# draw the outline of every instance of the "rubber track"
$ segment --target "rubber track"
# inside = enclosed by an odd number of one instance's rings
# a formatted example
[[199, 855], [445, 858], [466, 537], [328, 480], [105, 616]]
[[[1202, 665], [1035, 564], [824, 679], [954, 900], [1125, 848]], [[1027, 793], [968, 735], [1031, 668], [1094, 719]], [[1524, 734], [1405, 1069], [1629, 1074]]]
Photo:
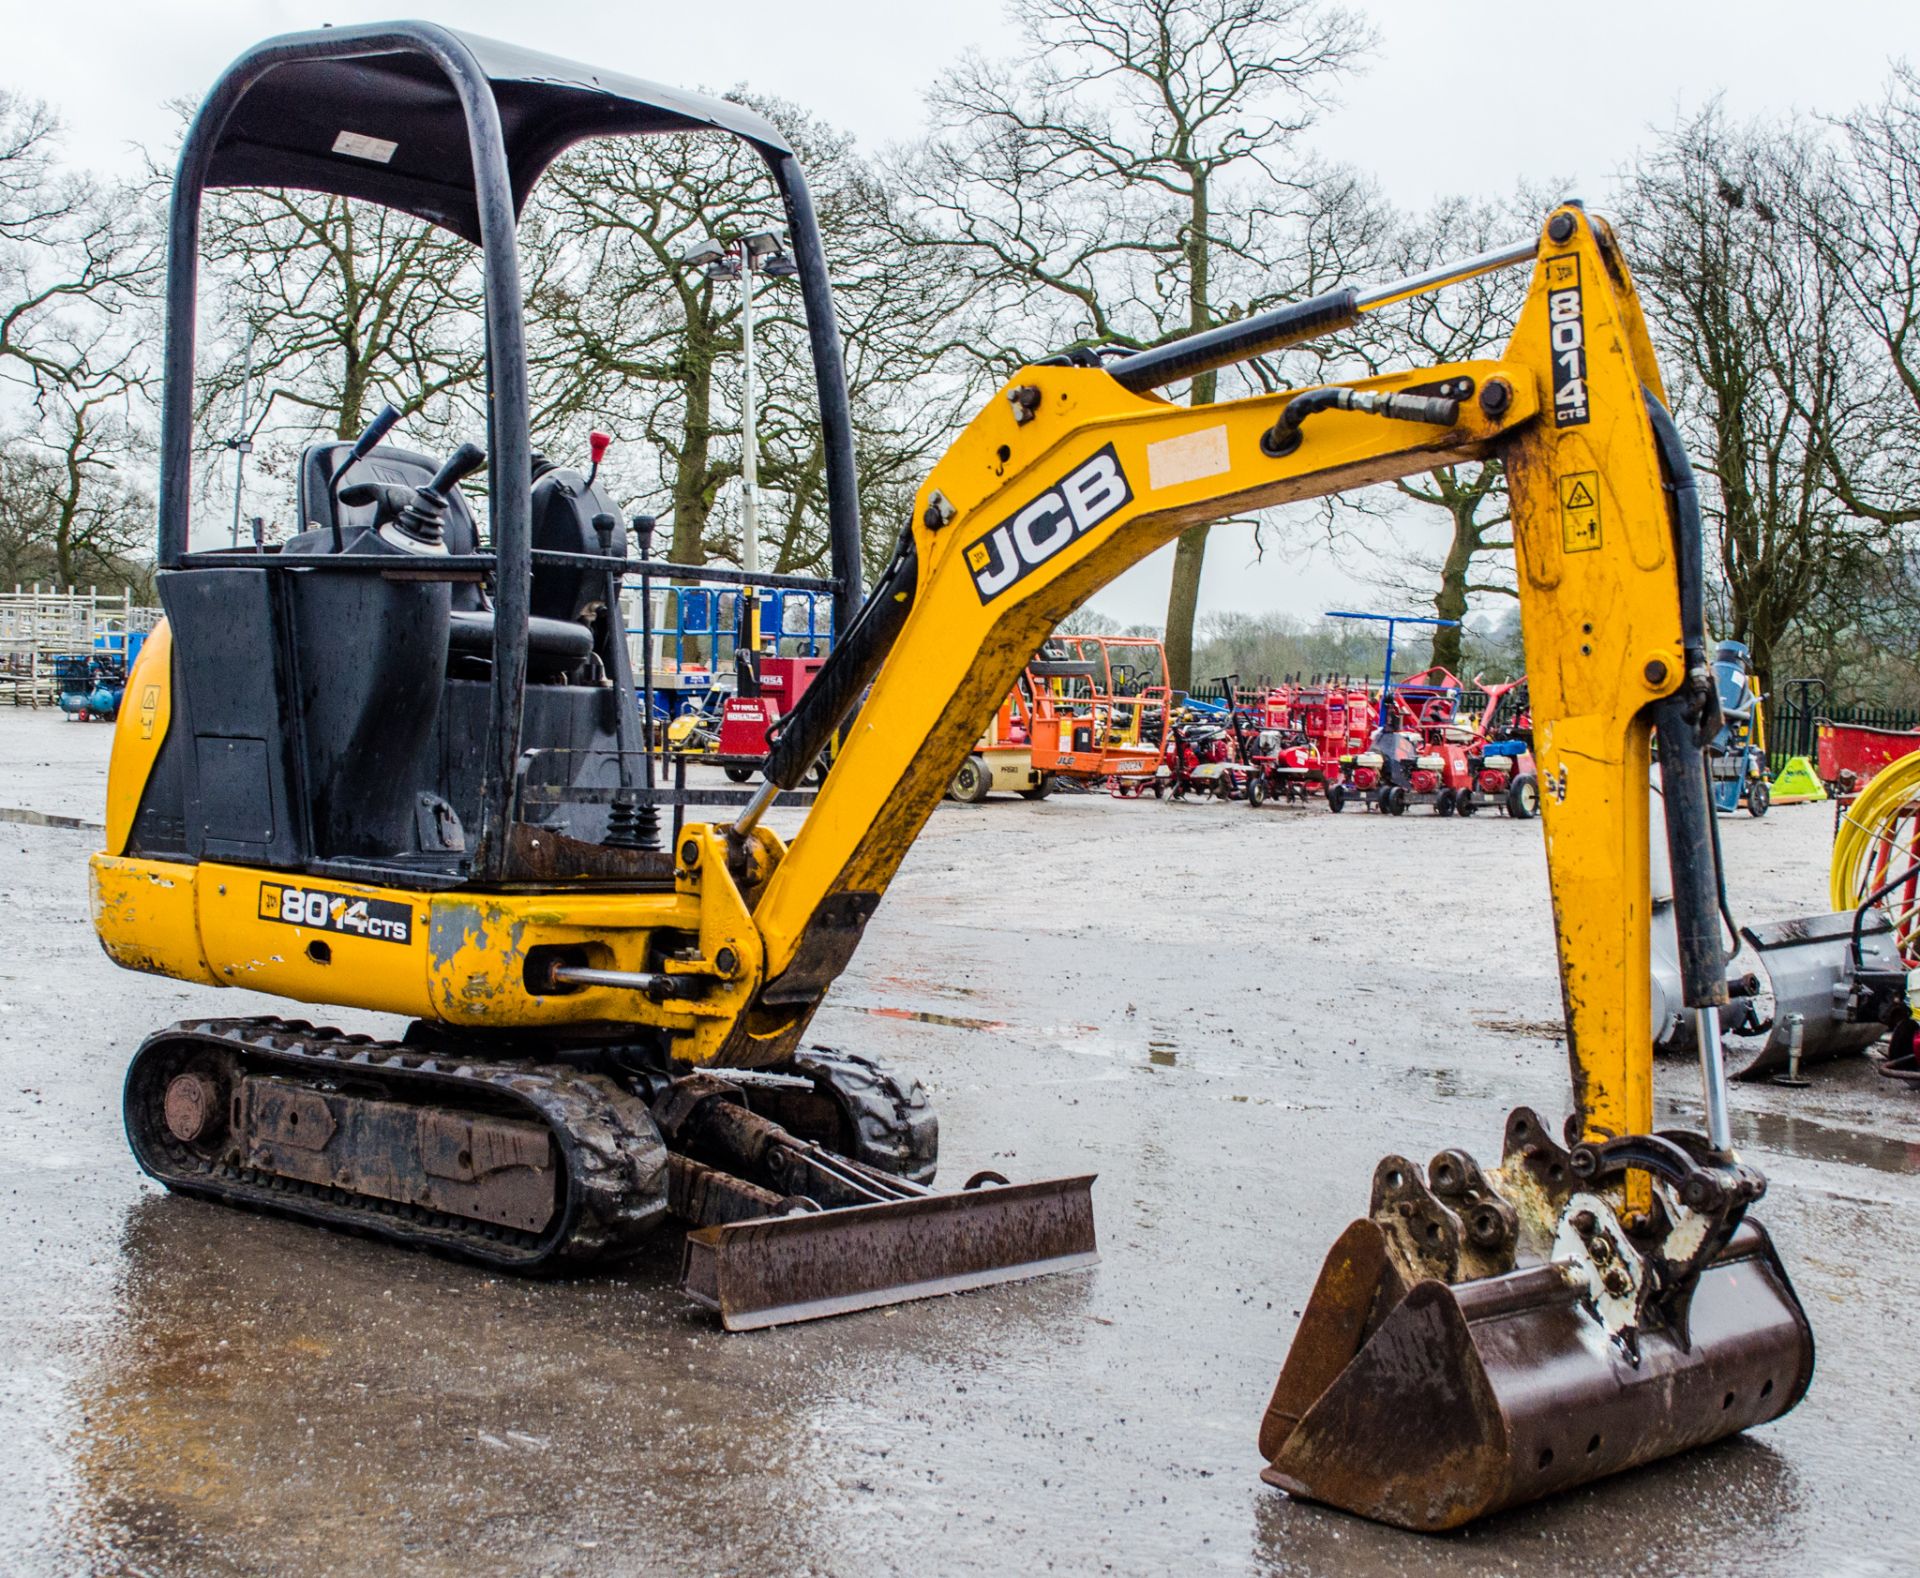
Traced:
[[[638, 1251], [667, 1213], [667, 1151], [644, 1101], [606, 1077], [557, 1066], [467, 1059], [278, 1018], [190, 1020], [156, 1033], [141, 1045], [127, 1072], [125, 1111], [128, 1137], [140, 1166], [171, 1190], [359, 1232], [517, 1272], [572, 1269], [619, 1259]], [[447, 1111], [525, 1117], [541, 1123], [552, 1137], [564, 1174], [559, 1209], [544, 1232], [527, 1232], [235, 1166], [178, 1142], [165, 1125], [161, 1102], [168, 1081], [177, 1070], [212, 1065], [330, 1083], [375, 1084], [385, 1096]]]

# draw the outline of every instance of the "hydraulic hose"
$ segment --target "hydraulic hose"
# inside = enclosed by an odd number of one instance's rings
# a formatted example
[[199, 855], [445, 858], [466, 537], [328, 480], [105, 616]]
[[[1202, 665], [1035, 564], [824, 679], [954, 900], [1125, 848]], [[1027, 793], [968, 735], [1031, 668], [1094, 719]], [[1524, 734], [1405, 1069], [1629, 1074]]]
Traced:
[[1293, 453], [1302, 441], [1301, 426], [1308, 417], [1327, 410], [1345, 410], [1397, 420], [1451, 427], [1458, 420], [1460, 401], [1451, 398], [1399, 393], [1374, 393], [1336, 385], [1308, 391], [1290, 400], [1272, 427], [1261, 436], [1260, 447], [1265, 454], [1277, 458]]
[[1717, 1152], [1732, 1154], [1725, 1067], [1721, 1050], [1719, 1008], [1731, 1000], [1726, 974], [1727, 948], [1721, 922], [1727, 918], [1716, 816], [1711, 796], [1707, 748], [1722, 723], [1718, 692], [1707, 662], [1704, 611], [1704, 534], [1696, 484], [1684, 443], [1665, 406], [1649, 391], [1643, 392], [1672, 507], [1672, 524], [1680, 598], [1683, 669], [1682, 687], [1649, 708], [1658, 746], [1683, 1001], [1693, 1010], [1700, 1055], [1708, 1139]]
[[918, 583], [917, 549], [911, 526], [904, 527], [892, 562], [794, 709], [770, 730], [771, 746], [762, 766], [765, 783], [732, 826], [736, 835], [744, 838], [777, 792], [797, 788], [881, 668], [911, 610]]

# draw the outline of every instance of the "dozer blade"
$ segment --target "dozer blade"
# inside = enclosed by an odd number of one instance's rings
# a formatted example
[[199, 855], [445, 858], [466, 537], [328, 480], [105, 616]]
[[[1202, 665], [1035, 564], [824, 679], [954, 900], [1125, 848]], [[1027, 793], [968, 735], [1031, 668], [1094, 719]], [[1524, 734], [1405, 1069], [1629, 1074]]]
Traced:
[[809, 1320], [1091, 1266], [1097, 1259], [1089, 1175], [926, 1195], [881, 1203], [768, 1217], [700, 1229], [686, 1235], [682, 1272], [683, 1289], [695, 1300], [718, 1313], [726, 1330], [742, 1331]]
[[1386, 1234], [1373, 1220], [1360, 1220], [1337, 1241], [1321, 1272], [1262, 1423], [1263, 1478], [1290, 1493], [1410, 1530], [1434, 1532], [1736, 1433], [1787, 1412], [1811, 1382], [1812, 1332], [1769, 1238], [1757, 1224], [1744, 1221], [1699, 1275], [1690, 1310], [1687, 1346], [1663, 1330], [1641, 1333], [1636, 1357], [1583, 1306], [1584, 1285], [1569, 1265], [1554, 1261], [1450, 1285], [1430, 1278], [1407, 1283], [1391, 1258]]

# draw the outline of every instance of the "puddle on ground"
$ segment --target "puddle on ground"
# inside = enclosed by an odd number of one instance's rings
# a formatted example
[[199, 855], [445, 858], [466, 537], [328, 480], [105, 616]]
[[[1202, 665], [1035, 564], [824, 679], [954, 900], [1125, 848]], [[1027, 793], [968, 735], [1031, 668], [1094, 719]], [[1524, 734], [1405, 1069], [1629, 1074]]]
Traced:
[[905, 995], [924, 993], [935, 997], [956, 998], [972, 998], [978, 995], [976, 988], [949, 982], [939, 982], [895, 974], [878, 976], [876, 980], [878, 985], [896, 990]]
[[877, 1005], [837, 1004], [840, 1008], [876, 1017], [929, 1024], [949, 1028], [979, 1031], [1011, 1031], [1014, 1027], [1010, 1022], [976, 1017], [946, 1014], [929, 1010], [919, 1010]]
[[1880, 1172], [1899, 1174], [1920, 1174], [1920, 1139], [1862, 1133], [1799, 1115], [1768, 1112], [1745, 1112], [1732, 1115], [1736, 1140], [1754, 1147], [1806, 1160], [1862, 1166]]

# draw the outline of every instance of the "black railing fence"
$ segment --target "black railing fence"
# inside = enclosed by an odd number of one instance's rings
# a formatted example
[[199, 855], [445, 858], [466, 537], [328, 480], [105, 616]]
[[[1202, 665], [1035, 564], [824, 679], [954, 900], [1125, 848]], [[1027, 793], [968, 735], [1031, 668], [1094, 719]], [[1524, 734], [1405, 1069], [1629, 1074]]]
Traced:
[[1766, 709], [1767, 751], [1771, 766], [1777, 771], [1792, 756], [1815, 757], [1818, 725], [1828, 723], [1903, 732], [1920, 729], [1920, 710], [1910, 708], [1830, 707], [1815, 702], [1805, 703], [1795, 700]]

